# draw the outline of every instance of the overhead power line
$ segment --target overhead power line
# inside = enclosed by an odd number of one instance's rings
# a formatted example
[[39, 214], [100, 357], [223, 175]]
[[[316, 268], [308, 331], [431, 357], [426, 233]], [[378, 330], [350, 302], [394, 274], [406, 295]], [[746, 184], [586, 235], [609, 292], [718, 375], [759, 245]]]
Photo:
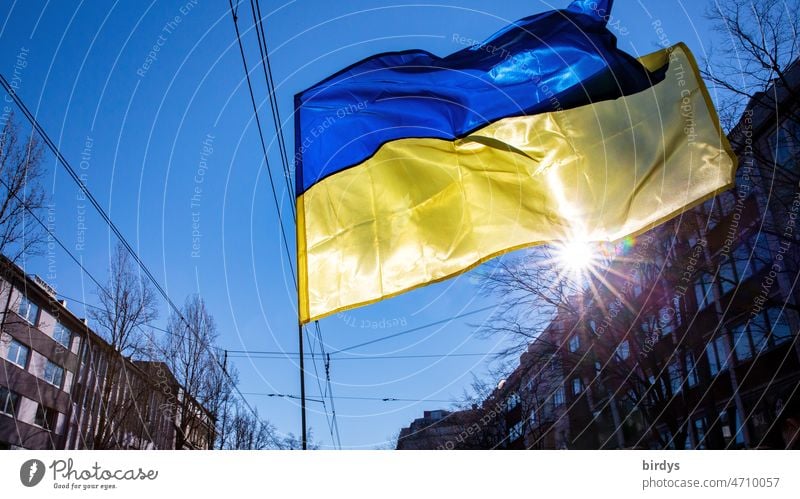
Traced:
[[9, 94], [48, 147], [56, 157], [58, 161], [64, 168], [104, 221], [109, 227], [123, 246], [134, 259], [140, 268], [161, 294], [173, 308], [177, 308], [136, 252], [110, 218], [104, 209], [96, 199], [77, 173], [30, 111], [21, 100], [4, 76], [0, 74], [0, 82], [8, 94]]
[[[321, 398], [321, 402], [323, 406], [323, 411], [325, 412], [326, 422], [328, 426], [331, 439], [334, 446], [336, 446], [336, 440], [334, 435], [333, 422], [330, 418], [328, 412], [326, 400], [326, 395], [323, 390], [321, 383], [321, 379], [317, 367], [316, 356], [314, 348], [314, 344], [309, 338], [308, 341], [310, 348], [310, 355], [314, 371], [315, 378]], [[306, 329], [306, 335], [308, 338], [308, 330]], [[298, 358], [300, 356], [298, 352]]]
[[[448, 318], [431, 322], [392, 334], [372, 339], [372, 340], [329, 352], [328, 355], [333, 356], [337, 360], [344, 360], [338, 354], [349, 352], [357, 348], [384, 341], [432, 327], [458, 319], [471, 316], [497, 307], [492, 305], [467, 312]], [[298, 352], [275, 351], [245, 350], [227, 349], [226, 351], [231, 354], [255, 354], [285, 356], [299, 356]], [[479, 353], [473, 355], [484, 355]], [[490, 355], [493, 353], [488, 353], [485, 355]]]
[[250, 73], [238, 24], [238, 18], [235, 12], [232, 0], [229, 0], [230, 7], [238, 45], [240, 54], [244, 68], [251, 104], [255, 119], [264, 161], [274, 201], [283, 244], [287, 255], [290, 270], [294, 284], [297, 290], [297, 281], [292, 263], [291, 252], [288, 245], [288, 240], [283, 222], [282, 212], [269, 161], [267, 149], [254, 92], [250, 77]]
[[[398, 359], [414, 359], [460, 357], [486, 357], [494, 355], [500, 355], [502, 352], [476, 352], [474, 353], [455, 353], [395, 355], [370, 355], [342, 357], [338, 356], [332, 359], [337, 361], [356, 360], [375, 360]], [[273, 359], [283, 359], [299, 357], [299, 353], [293, 352], [287, 352], [282, 354], [279, 352], [248, 352], [242, 351], [236, 352], [228, 350], [229, 358]]]
[[[0, 74], [0, 83], [29, 122], [55, 156], [58, 162], [67, 172], [91, 204], [134, 260], [140, 269], [164, 299], [171, 310], [195, 337], [199, 341], [199, 334], [188, 321], [151, 272], [79, 176], [38, 121], [8, 82], [4, 75]], [[218, 357], [212, 353], [211, 357], [229, 380], [243, 403], [254, 416], [258, 417], [258, 413], [246, 399]], [[100, 288], [104, 289], [61, 242], [60, 245]], [[55, 236], [50, 230], [46, 228], [51, 235]]]
[[[239, 50], [243, 65], [251, 103], [257, 126], [261, 147], [275, 205], [283, 243], [295, 287], [299, 291], [299, 284], [292, 263], [292, 259], [287, 236], [283, 222], [282, 212], [269, 162], [267, 149], [262, 128], [243, 44], [238, 24], [238, 1], [235, 9], [233, 0], [229, 0], [229, 4]], [[258, 41], [274, 124], [278, 137], [280, 155], [283, 168], [285, 185], [288, 193], [294, 194], [290, 180], [290, 171], [278, 106], [272, 79], [272, 75], [266, 43], [266, 37], [263, 27], [259, 5], [250, 0], [251, 8]], [[304, 356], [300, 354], [300, 380], [302, 399], [301, 409], [302, 431], [302, 449], [307, 449], [307, 438], [305, 396], [305, 377]], [[299, 349], [303, 351], [303, 325], [298, 322], [298, 337]], [[324, 407], [328, 425], [333, 440], [333, 427], [335, 423], [335, 412], [332, 421], [328, 419], [327, 407]], [[297, 220], [294, 204], [290, 203], [293, 220]], [[325, 398], [321, 385], [317, 382], [321, 397]], [[312, 357], [315, 371], [317, 370], [316, 360]]]
[[331, 355], [352, 350], [365, 346], [373, 344], [391, 339], [424, 329], [443, 324], [458, 319], [484, 312], [497, 307], [495, 304], [468, 312], [463, 313], [452, 317], [428, 323], [403, 331], [364, 342], [333, 351], [332, 350]]
[[[90, 304], [86, 302], [64, 294], [60, 292], [56, 292], [57, 296], [69, 302], [73, 302], [82, 305], [87, 308], [98, 310], [104, 310], [103, 308], [96, 305]], [[163, 328], [151, 325], [146, 326], [151, 329], [171, 335], [175, 335], [175, 333]], [[59, 243], [60, 246], [65, 249], [70, 256], [72, 256], [70, 252]], [[88, 275], [88, 270], [85, 270], [85, 267], [80, 267], [85, 271]], [[93, 278], [92, 281], [99, 285]], [[73, 257], [73, 260], [78, 261]]]
[[[367, 397], [345, 396], [338, 396], [337, 398], [345, 400], [377, 401], [384, 402], [426, 402], [449, 403], [457, 403], [457, 401], [450, 399], [433, 399], [386, 397]], [[243, 392], [247, 395], [254, 396], [262, 396], [278, 398], [301, 399], [299, 395], [280, 393], [258, 392]], [[306, 397], [307, 400], [319, 403], [324, 402], [320, 399]]]
[[[259, 0], [250, 0], [254, 23], [259, 44], [259, 49], [262, 61], [262, 67], [269, 97], [273, 120], [278, 137], [279, 150], [283, 168], [286, 188], [288, 193], [294, 194], [294, 190], [291, 185], [291, 175], [290, 168], [283, 130], [283, 125], [280, 114], [272, 72], [264, 27], [264, 22], [261, 13]], [[297, 219], [294, 209], [294, 204], [291, 204], [293, 218]]]
[[[24, 209], [43, 229], [54, 242], [70, 257], [84, 274], [96, 285], [97, 289], [111, 299], [111, 294], [87, 268], [83, 264], [81, 260], [76, 257], [72, 251], [68, 249], [58, 236], [27, 204], [22, 201], [16, 193], [12, 191], [4, 180], [0, 177], [0, 183], [20, 202]], [[150, 342], [150, 345], [160, 350], [162, 354], [167, 354], [149, 334], [139, 325], [137, 325], [147, 337]], [[75, 299], [67, 297], [60, 293], [56, 294], [63, 298], [80, 303], [88, 307], [99, 310], [105, 310], [100, 307], [95, 306]], [[169, 334], [173, 334], [166, 330], [150, 326], [153, 329], [159, 330]], [[123, 370], [127, 378], [127, 370], [123, 363]], [[90, 363], [94, 366], [95, 359], [91, 359]]]
[[341, 450], [341, 441], [335, 407], [335, 403], [330, 373], [331, 369], [330, 355], [326, 353], [324, 340], [322, 335], [322, 331], [318, 321], [315, 321], [315, 326], [318, 342], [323, 359], [323, 363], [325, 371], [326, 383], [326, 392], [329, 398], [331, 406], [331, 419], [334, 433], [335, 433], [339, 448]]

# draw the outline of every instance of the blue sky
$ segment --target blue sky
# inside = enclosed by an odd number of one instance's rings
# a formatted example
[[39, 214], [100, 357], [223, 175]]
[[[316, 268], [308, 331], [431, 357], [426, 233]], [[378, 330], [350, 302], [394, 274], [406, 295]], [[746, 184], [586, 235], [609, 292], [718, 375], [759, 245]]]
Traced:
[[[218, 321], [223, 349], [297, 352], [295, 291], [282, 243], [227, 1], [181, 0], [173, 2], [41, 1], [5, 1], [0, 9], [0, 70], [10, 80], [17, 70], [19, 93], [176, 303], [195, 291], [203, 294]], [[459, 38], [482, 40], [513, 20], [544, 10], [565, 7], [568, 1], [509, 1], [445, 0], [415, 5], [386, 0], [300, 0], [289, 2], [262, 1], [272, 66], [290, 154], [293, 149], [292, 95], [347, 65], [377, 52], [418, 48], [442, 55], [461, 49]], [[489, 359], [479, 356], [441, 358], [333, 360], [331, 372], [343, 447], [378, 447], [424, 411], [449, 406], [443, 401], [459, 397], [474, 375], [484, 375]], [[336, 350], [492, 305], [479, 295], [473, 272], [461, 277], [320, 321], [327, 350]], [[621, 48], [635, 55], [652, 52], [661, 40], [686, 42], [701, 60], [714, 39], [702, 14], [710, 2], [617, 0], [611, 21]], [[104, 279], [113, 236], [49, 154], [47, 187], [54, 204], [55, 230], [91, 272]], [[503, 339], [476, 339], [473, 326], [487, 316], [486, 311], [354, 350], [355, 355], [419, 355], [491, 352]], [[236, 359], [243, 393], [299, 393], [296, 359]], [[52, 270], [43, 258], [27, 260], [26, 270], [44, 275], [63, 294], [75, 299], [68, 306], [80, 316], [86, 313], [80, 302], [96, 303], [92, 285], [63, 251], [54, 249]], [[247, 399], [283, 433], [300, 432], [298, 401], [250, 394]], [[270, 162], [277, 179], [293, 253], [294, 229], [288, 210], [292, 199], [280, 179], [280, 164], [261, 72], [253, 74], [270, 148]], [[248, 2], [243, 2], [239, 11], [251, 69], [259, 56]], [[332, 446], [322, 405], [309, 403], [309, 424], [322, 447]], [[313, 367], [309, 365], [308, 396], [319, 398]], [[345, 397], [420, 399], [420, 403], [350, 399]], [[167, 315], [162, 303], [160, 327]]]

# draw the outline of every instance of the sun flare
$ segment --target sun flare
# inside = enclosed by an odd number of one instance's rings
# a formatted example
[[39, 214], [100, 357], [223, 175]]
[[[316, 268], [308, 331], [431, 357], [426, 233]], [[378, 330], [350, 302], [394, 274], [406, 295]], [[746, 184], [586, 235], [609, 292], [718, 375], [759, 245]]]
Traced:
[[561, 264], [564, 269], [570, 270], [575, 273], [581, 273], [590, 268], [594, 260], [594, 249], [590, 242], [578, 239], [565, 242], [558, 247], [558, 257]]

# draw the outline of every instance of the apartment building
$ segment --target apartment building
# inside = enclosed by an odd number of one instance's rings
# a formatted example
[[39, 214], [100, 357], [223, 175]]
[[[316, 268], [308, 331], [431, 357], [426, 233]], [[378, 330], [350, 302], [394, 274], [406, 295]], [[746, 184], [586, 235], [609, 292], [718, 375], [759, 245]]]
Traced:
[[[212, 448], [214, 440], [214, 421], [210, 414], [183, 389], [166, 366], [159, 362], [134, 361], [121, 355], [89, 327], [88, 322], [72, 313], [51, 287], [37, 276], [26, 275], [19, 267], [3, 258], [0, 282], [0, 449], [195, 449]], [[180, 419], [188, 417], [198, 420], [190, 425]], [[193, 407], [191, 411], [178, 410], [181, 405]], [[191, 428], [190, 432], [181, 432], [180, 428]]]
[[399, 435], [396, 448], [402, 450], [440, 449], [464, 448], [472, 445], [471, 436], [477, 432], [468, 430], [475, 420], [476, 410], [459, 411], [437, 410], [424, 411], [423, 417], [415, 420], [407, 427], [402, 429]]
[[[800, 278], [800, 127], [798, 95], [778, 82], [765, 93], [754, 96], [730, 138], [740, 160], [736, 188], [643, 235], [618, 245], [613, 256], [595, 271], [584, 294], [572, 296], [554, 314], [554, 318], [520, 357], [519, 365], [489, 396], [481, 408], [503, 407], [502, 416], [484, 430], [491, 438], [486, 448], [531, 449], [603, 449], [620, 448], [685, 449], [798, 448], [800, 437], [788, 422], [800, 420], [800, 290], [797, 285]], [[800, 88], [800, 64], [794, 63], [786, 80], [795, 90]]]

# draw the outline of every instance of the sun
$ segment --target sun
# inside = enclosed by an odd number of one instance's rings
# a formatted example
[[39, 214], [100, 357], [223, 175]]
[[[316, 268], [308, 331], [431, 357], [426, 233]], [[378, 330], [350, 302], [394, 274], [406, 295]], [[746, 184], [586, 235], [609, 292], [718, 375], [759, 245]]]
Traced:
[[593, 264], [595, 257], [593, 245], [589, 242], [584, 240], [575, 239], [567, 241], [557, 247], [559, 264], [566, 270], [569, 270], [576, 274], [580, 274], [589, 269]]

